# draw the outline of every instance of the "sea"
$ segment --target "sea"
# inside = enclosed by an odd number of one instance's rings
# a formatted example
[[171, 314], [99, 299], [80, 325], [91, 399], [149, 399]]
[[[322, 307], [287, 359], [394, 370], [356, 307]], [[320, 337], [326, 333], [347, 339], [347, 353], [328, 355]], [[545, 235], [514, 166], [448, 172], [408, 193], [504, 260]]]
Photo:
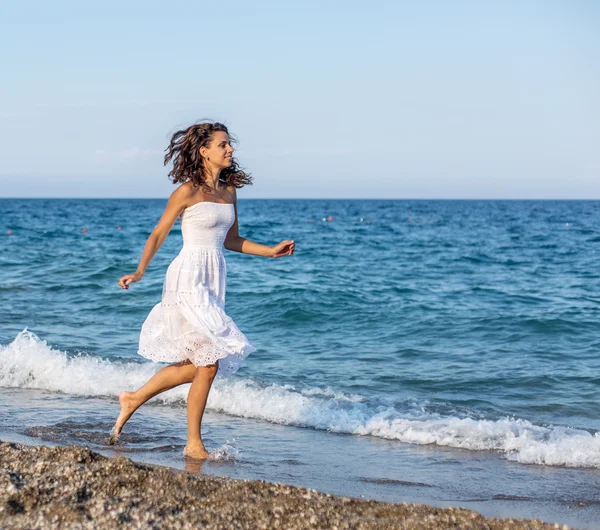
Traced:
[[238, 199], [240, 235], [269, 246], [287, 238], [296, 241], [296, 254], [278, 260], [227, 252], [227, 312], [257, 349], [234, 377], [215, 381], [203, 425], [205, 444], [219, 458], [201, 464], [182, 457], [186, 436], [186, 384], [156, 397], [138, 410], [125, 427], [119, 446], [106, 445], [119, 410], [117, 393], [138, 388], [161, 366], [136, 354], [140, 328], [152, 307], [160, 301], [165, 271], [183, 243], [178, 221], [141, 281], [125, 291], [118, 287], [119, 277], [136, 269], [145, 241], [166, 206], [166, 199], [0, 199], [0, 439], [35, 444], [85, 445], [104, 454], [220, 476], [281, 482], [359, 498], [465, 507], [496, 517], [534, 517], [579, 528], [600, 528], [600, 201], [405, 200]]

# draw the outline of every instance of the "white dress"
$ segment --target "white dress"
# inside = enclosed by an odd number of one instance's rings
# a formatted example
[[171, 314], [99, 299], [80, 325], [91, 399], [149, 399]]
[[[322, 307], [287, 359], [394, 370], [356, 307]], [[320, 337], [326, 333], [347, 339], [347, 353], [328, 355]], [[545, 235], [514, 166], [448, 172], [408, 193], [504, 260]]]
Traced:
[[235, 220], [234, 205], [227, 203], [201, 202], [184, 209], [181, 218], [181, 228], [183, 239], [183, 246], [179, 254], [168, 267], [163, 287], [162, 301], [153, 307], [142, 327], [139, 342], [139, 354], [156, 362], [176, 363], [189, 359], [195, 366], [205, 366], [219, 361], [219, 374], [229, 377], [238, 369], [244, 359], [255, 349], [224, 310], [226, 285], [226, 264], [223, 252], [223, 243], [226, 235]]

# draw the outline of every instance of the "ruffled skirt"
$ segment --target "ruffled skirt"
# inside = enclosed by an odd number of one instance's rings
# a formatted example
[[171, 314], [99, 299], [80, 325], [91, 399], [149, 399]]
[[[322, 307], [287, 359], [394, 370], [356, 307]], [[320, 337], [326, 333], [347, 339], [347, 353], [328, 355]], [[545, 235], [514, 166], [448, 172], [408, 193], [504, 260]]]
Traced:
[[219, 361], [219, 374], [227, 377], [235, 373], [247, 356], [255, 350], [233, 321], [224, 311], [226, 283], [226, 264], [222, 250], [218, 248], [185, 247], [170, 265], [166, 274], [161, 302], [153, 307], [141, 328], [138, 354], [157, 362], [174, 363], [189, 360], [196, 366], [206, 366]]

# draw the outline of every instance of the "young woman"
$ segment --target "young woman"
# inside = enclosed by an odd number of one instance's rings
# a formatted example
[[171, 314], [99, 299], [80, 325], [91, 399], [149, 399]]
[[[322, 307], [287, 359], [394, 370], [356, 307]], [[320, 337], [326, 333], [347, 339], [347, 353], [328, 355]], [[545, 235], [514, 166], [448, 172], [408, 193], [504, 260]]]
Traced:
[[181, 216], [183, 248], [167, 269], [161, 302], [152, 309], [141, 329], [138, 354], [157, 362], [175, 363], [161, 369], [145, 384], [134, 392], [121, 392], [119, 396], [121, 411], [112, 432], [111, 441], [115, 442], [125, 424], [138, 407], [154, 396], [184, 383], [191, 383], [187, 402], [188, 437], [184, 455], [204, 460], [208, 455], [201, 438], [201, 423], [210, 388], [218, 370], [224, 377], [233, 374], [248, 354], [256, 350], [225, 312], [226, 266], [222, 248], [242, 253], [274, 258], [292, 255], [295, 249], [294, 241], [285, 240], [271, 248], [243, 238], [238, 232], [236, 189], [251, 183], [252, 178], [237, 167], [228, 131], [224, 124], [207, 122], [191, 126], [174, 134], [165, 156], [165, 165], [172, 161], [173, 167], [169, 174], [174, 183], [181, 184], [172, 194], [160, 220], [147, 240], [137, 271], [119, 279], [121, 289], [128, 289], [130, 284], [141, 280], [150, 262], [166, 238], [177, 218]]

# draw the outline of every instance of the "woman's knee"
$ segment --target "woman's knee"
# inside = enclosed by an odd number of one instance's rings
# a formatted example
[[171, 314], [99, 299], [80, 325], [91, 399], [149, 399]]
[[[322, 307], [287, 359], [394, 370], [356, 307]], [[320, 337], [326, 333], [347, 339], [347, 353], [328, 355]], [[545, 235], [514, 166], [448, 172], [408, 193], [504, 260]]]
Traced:
[[218, 360], [213, 364], [202, 366], [198, 366], [196, 369], [196, 373], [201, 375], [210, 379], [214, 379], [217, 374], [218, 370]]

